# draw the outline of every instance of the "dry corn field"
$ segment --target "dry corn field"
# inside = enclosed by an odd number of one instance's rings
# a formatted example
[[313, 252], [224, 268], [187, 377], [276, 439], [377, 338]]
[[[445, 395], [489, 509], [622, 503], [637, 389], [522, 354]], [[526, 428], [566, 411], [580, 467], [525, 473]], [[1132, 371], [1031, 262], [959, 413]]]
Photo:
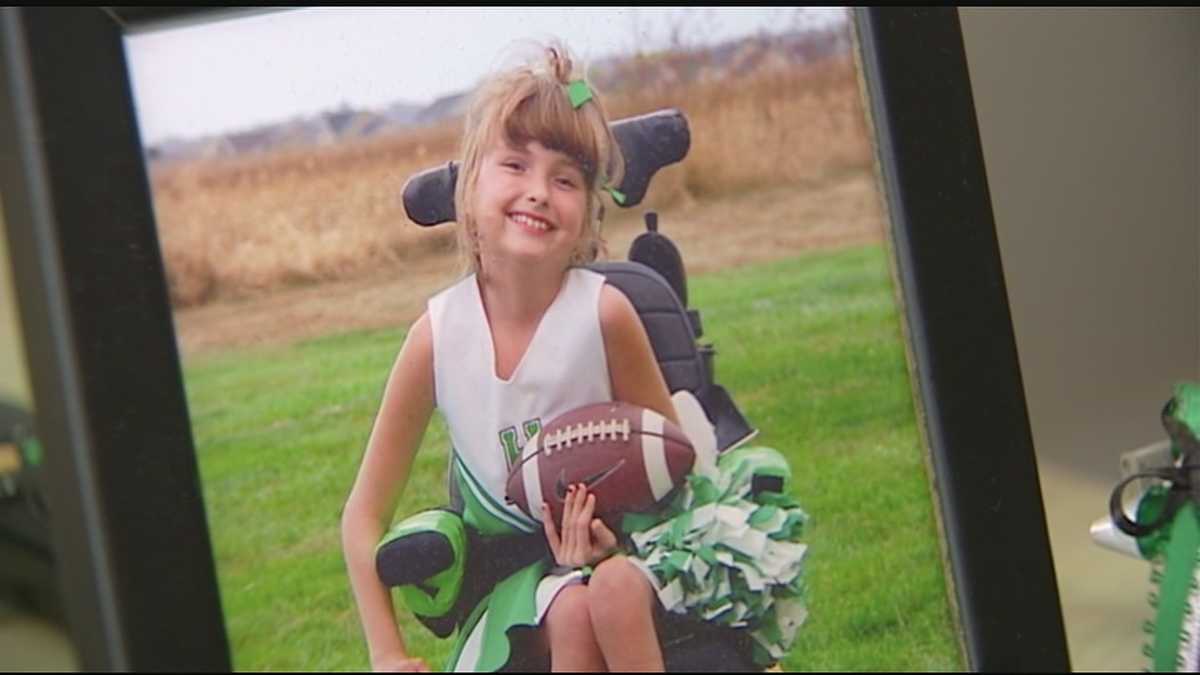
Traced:
[[[265, 339], [203, 327], [223, 315], [241, 314], [255, 306], [260, 312], [282, 294], [323, 298], [336, 288], [369, 286], [424, 272], [435, 288], [453, 279], [453, 227], [420, 228], [406, 218], [399, 197], [405, 179], [419, 171], [451, 160], [457, 152], [461, 119], [434, 127], [316, 147], [245, 156], [151, 166], [151, 182], [171, 297], [184, 350]], [[872, 147], [864, 115], [855, 63], [846, 56], [802, 66], [764, 66], [733, 79], [676, 86], [636, 87], [606, 97], [611, 118], [615, 119], [675, 106], [688, 115], [693, 143], [687, 159], [658, 173], [643, 204], [627, 213], [610, 207], [606, 231], [615, 258], [638, 230], [640, 212], [657, 209], [670, 224], [673, 215], [686, 216], [697, 230], [693, 235], [668, 225], [666, 230], [680, 245], [691, 271], [762, 258], [746, 251], [748, 227], [766, 233], [800, 210], [816, 225], [788, 245], [800, 248], [878, 239], [882, 233]], [[779, 237], [767, 236], [763, 256], [781, 255]], [[718, 231], [721, 226], [737, 229], [744, 240], [735, 243]], [[840, 208], [832, 194], [842, 194], [851, 206]], [[295, 316], [275, 323], [294, 325]]]

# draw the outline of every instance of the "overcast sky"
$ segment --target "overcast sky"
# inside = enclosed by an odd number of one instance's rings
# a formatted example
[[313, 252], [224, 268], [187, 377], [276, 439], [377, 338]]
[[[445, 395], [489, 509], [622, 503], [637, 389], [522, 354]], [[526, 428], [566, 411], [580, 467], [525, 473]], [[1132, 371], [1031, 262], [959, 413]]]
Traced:
[[131, 77], [143, 141], [151, 145], [169, 137], [185, 138], [238, 129], [338, 107], [343, 103], [358, 107], [378, 107], [401, 100], [421, 104], [472, 87], [516, 39], [560, 37], [584, 62], [619, 53], [656, 50], [671, 44], [672, 31], [684, 45], [710, 44], [760, 32], [775, 33], [839, 20], [845, 13], [840, 9], [770, 7], [766, 8], [439, 8], [321, 8], [245, 14], [236, 18], [182, 26], [160, 26], [125, 38]]

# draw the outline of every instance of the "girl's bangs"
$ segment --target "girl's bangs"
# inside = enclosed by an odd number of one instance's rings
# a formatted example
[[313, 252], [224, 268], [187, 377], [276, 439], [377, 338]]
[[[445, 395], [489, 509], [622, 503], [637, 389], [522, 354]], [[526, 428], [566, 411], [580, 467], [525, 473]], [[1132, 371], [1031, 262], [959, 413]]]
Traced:
[[517, 100], [510, 113], [504, 117], [503, 134], [505, 141], [514, 146], [522, 146], [535, 140], [547, 148], [564, 154], [576, 161], [590, 183], [594, 180], [598, 161], [598, 145], [595, 133], [588, 121], [589, 116], [571, 106], [564, 91], [558, 86], [550, 90], [539, 88]]

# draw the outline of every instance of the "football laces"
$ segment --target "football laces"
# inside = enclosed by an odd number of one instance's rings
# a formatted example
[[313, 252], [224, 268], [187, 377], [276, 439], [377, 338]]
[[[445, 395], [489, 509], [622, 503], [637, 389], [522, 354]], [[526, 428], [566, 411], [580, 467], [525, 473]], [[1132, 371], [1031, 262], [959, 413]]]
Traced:
[[617, 440], [628, 441], [631, 433], [631, 427], [629, 418], [597, 422], [591, 421], [561, 428], [543, 437], [543, 448], [546, 454], [568, 449], [574, 445], [609, 440]]

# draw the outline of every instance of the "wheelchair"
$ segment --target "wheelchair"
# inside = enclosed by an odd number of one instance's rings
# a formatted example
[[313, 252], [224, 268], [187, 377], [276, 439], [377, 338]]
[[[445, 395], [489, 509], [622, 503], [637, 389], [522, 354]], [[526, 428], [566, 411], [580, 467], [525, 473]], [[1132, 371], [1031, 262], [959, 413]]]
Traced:
[[[595, 262], [587, 268], [602, 274], [628, 297], [642, 320], [670, 393], [689, 391], [699, 403], [715, 434], [718, 457], [757, 435], [726, 390], [714, 381], [715, 348], [697, 341], [704, 334], [698, 310], [689, 308], [685, 268], [677, 246], [658, 229], [658, 215], [650, 210], [643, 215], [647, 230], [634, 239], [626, 261]], [[497, 582], [527, 565], [551, 554], [541, 533], [487, 538], [465, 525], [461, 542], [452, 545], [445, 536], [418, 523], [415, 528], [392, 530], [377, 548], [377, 570], [386, 587], [407, 589], [406, 604], [429, 630], [443, 639], [462, 627], [470, 612]], [[625, 158], [626, 168], [615, 202], [625, 209], [640, 204], [656, 171], [685, 158], [691, 144], [687, 118], [677, 109], [668, 109], [613, 122], [610, 126]], [[666, 668], [670, 672], [760, 672], [764, 666], [754, 659], [754, 645], [745, 628], [733, 628], [663, 611], [657, 624]], [[409, 218], [421, 226], [433, 226], [455, 220], [453, 192], [458, 175], [457, 161], [415, 174], [403, 187], [403, 203]], [[785, 485], [776, 471], [753, 475], [752, 491], [783, 492]], [[464, 503], [452, 469], [448, 482], [449, 501], [443, 511], [461, 515]], [[516, 670], [547, 670], [549, 663], [530, 662], [518, 646], [506, 668]], [[417, 515], [426, 520], [440, 517], [434, 511]]]

